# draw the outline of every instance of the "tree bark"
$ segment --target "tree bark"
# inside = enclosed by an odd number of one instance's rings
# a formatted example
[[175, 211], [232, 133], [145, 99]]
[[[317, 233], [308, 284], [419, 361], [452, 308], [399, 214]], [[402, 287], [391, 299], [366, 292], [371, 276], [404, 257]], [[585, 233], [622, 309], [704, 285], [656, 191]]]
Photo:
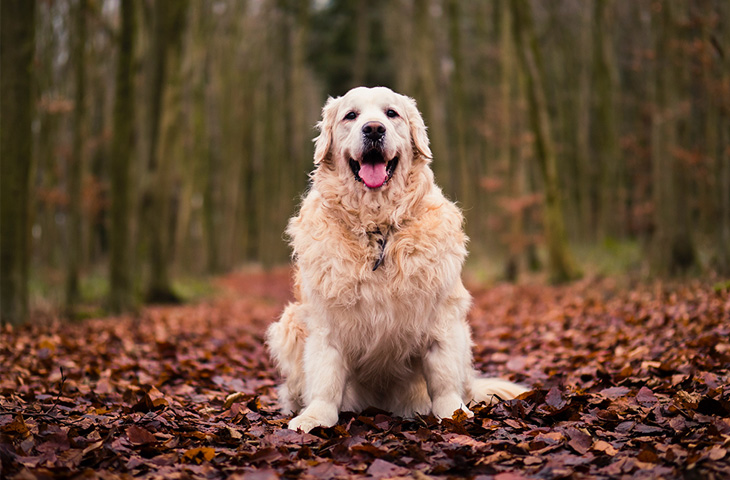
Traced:
[[438, 78], [439, 74], [437, 49], [434, 44], [434, 25], [431, 17], [429, 0], [415, 0], [413, 4], [413, 21], [414, 29], [413, 50], [415, 69], [413, 79], [413, 95], [419, 102], [419, 108], [429, 128], [429, 133], [434, 160], [432, 167], [438, 181], [444, 188], [449, 195], [454, 195], [457, 191], [456, 179], [459, 171], [453, 168], [453, 160], [448, 154], [448, 138], [442, 100], [443, 96], [439, 89]]
[[590, 137], [591, 125], [591, 76], [590, 72], [591, 30], [591, 8], [596, 0], [580, 3], [580, 29], [579, 36], [581, 48], [576, 107], [576, 132], [575, 173], [577, 185], [575, 191], [577, 222], [577, 230], [582, 240], [594, 239], [596, 231], [595, 220], [595, 211], [591, 194], [592, 179], [596, 176], [592, 173], [595, 167], [591, 159]]
[[[499, 16], [498, 20], [500, 59], [499, 137], [499, 145], [500, 165], [507, 170], [507, 197], [514, 200], [522, 195], [524, 189], [520, 155], [512, 155], [512, 100], [513, 84], [517, 79], [514, 73], [514, 47], [513, 43], [511, 10], [508, 4], [509, 0], [502, 0], [499, 4]], [[516, 282], [522, 269], [520, 263], [520, 258], [524, 250], [521, 246], [520, 239], [524, 238], [523, 223], [523, 209], [509, 212], [509, 233], [506, 237], [507, 256], [504, 268], [504, 276], [507, 281]]]
[[609, 14], [610, 2], [606, 0], [594, 0], [592, 29], [593, 35], [593, 80], [595, 99], [595, 121], [593, 125], [596, 152], [595, 160], [598, 164], [599, 173], [599, 238], [610, 237], [621, 237], [624, 224], [623, 205], [621, 194], [620, 168], [621, 164], [614, 98], [616, 79], [611, 43]]
[[149, 239], [149, 255], [150, 277], [146, 297], [149, 302], [177, 302], [180, 298], [173, 292], [169, 272], [169, 250], [170, 224], [169, 207], [172, 177], [171, 169], [176, 141], [179, 113], [181, 39], [186, 17], [187, 2], [180, 0], [160, 0], [155, 3], [155, 25], [152, 42], [153, 56], [153, 73], [151, 81], [149, 165], [153, 180], [149, 193], [149, 207], [147, 216]]
[[722, 106], [718, 120], [720, 136], [719, 141], [720, 145], [716, 170], [718, 176], [717, 197], [719, 216], [719, 224], [716, 228], [716, 253], [717, 263], [716, 268], [721, 275], [730, 275], [730, 46], [730, 25], [728, 21], [730, 17], [730, 5], [726, 2], [720, 1], [718, 5], [720, 19], [724, 19], [722, 26], [720, 42], [724, 47], [721, 69], [721, 77], [723, 97]]
[[109, 308], [114, 312], [120, 312], [131, 309], [134, 305], [133, 288], [130, 260], [130, 188], [131, 160], [134, 142], [134, 88], [133, 67], [135, 23], [134, 0], [122, 0], [120, 5], [121, 25], [118, 40], [118, 50], [113, 121], [113, 136], [110, 155], [111, 165], [111, 193], [110, 278]]
[[515, 41], [522, 69], [525, 75], [530, 121], [535, 136], [536, 156], [544, 184], [545, 192], [545, 229], [549, 260], [549, 275], [552, 282], [564, 282], [578, 277], [579, 273], [570, 254], [564, 222], [558, 179], [555, 154], [544, 86], [544, 71], [536, 38], [529, 3], [525, 0], [515, 0], [511, 3], [514, 25]]
[[32, 136], [31, 125], [34, 111], [32, 95], [33, 63], [35, 43], [35, 0], [5, 0], [0, 3], [0, 69], [2, 76], [0, 87], [0, 109], [2, 120], [0, 134], [0, 234], [0, 323], [21, 324], [28, 319], [28, 282], [30, 238], [29, 231], [30, 172], [32, 157]]
[[82, 208], [82, 185], [85, 162], [85, 155], [86, 83], [86, 61], [87, 23], [86, 18], [88, 10], [87, 0], [78, 0], [75, 10], [74, 20], [75, 28], [72, 33], [74, 42], [72, 49], [76, 87], [74, 101], [73, 134], [73, 141], [72, 154], [69, 162], [68, 177], [69, 206], [67, 264], [66, 278], [65, 305], [66, 314], [72, 317], [80, 296], [79, 283], [79, 272], [83, 249], [82, 230], [83, 215]]
[[[448, 30], [451, 57], [453, 61], [453, 68], [451, 76], [451, 108], [452, 118], [449, 124], [449, 133], [455, 153], [452, 164], [458, 165], [457, 190], [457, 199], [464, 209], [468, 211], [474, 209], [475, 194], [474, 187], [478, 184], [473, 180], [478, 170], [472, 162], [467, 150], [466, 127], [466, 113], [467, 105], [464, 81], [464, 61], [461, 44], [461, 15], [460, 2], [456, 0], [448, 0], [447, 4]], [[472, 221], [466, 224], [468, 234], [473, 237], [475, 233]]]
[[656, 230], [653, 241], [651, 258], [652, 270], [659, 275], [674, 275], [685, 271], [695, 264], [696, 258], [692, 237], [687, 224], [685, 197], [683, 186], [684, 180], [681, 176], [681, 170], [676, 154], [678, 143], [677, 115], [678, 91], [677, 83], [679, 75], [674, 64], [674, 54], [672, 42], [676, 34], [674, 26], [674, 1], [660, 3], [652, 12], [652, 25], [655, 55], [651, 147], [653, 182], [653, 194]]

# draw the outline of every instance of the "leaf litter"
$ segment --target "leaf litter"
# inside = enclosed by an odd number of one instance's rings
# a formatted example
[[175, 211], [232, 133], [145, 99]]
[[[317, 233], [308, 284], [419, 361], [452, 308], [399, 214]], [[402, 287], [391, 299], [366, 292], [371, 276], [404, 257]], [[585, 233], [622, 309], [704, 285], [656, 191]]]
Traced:
[[378, 410], [341, 414], [338, 425], [304, 434], [285, 429], [288, 419], [278, 411], [276, 401], [277, 377], [263, 345], [264, 330], [290, 299], [289, 271], [277, 270], [267, 273], [238, 272], [218, 280], [227, 293], [197, 305], [145, 308], [139, 315], [96, 319], [80, 323], [42, 322], [22, 328], [3, 327], [0, 338], [0, 477], [17, 479], [64, 478], [306, 478], [466, 478], [506, 480], [528, 478], [730, 478], [730, 301], [728, 292], [699, 282], [682, 285], [654, 284], [620, 288], [609, 279], [583, 281], [568, 286], [512, 285], [473, 288], [474, 304], [469, 319], [474, 331], [475, 366], [489, 375], [506, 376], [533, 388], [519, 398], [490, 406], [472, 404], [473, 418], [458, 415], [440, 422], [432, 416], [403, 419]]

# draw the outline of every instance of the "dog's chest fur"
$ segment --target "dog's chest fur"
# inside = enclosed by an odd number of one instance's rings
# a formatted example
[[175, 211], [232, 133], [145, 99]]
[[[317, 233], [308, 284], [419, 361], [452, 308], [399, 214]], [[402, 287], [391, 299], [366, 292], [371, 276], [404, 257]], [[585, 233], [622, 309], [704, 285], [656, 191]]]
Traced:
[[[334, 218], [313, 199], [308, 197], [303, 204], [300, 215], [293, 220], [288, 229], [300, 273], [302, 296], [324, 314], [314, 316], [311, 322], [324, 322], [307, 328], [325, 328], [349, 361], [351, 368], [375, 375], [380, 371], [387, 370], [397, 374], [398, 366], [407, 371], [413, 358], [421, 357], [431, 342], [430, 334], [440, 320], [433, 314], [441, 302], [448, 301], [449, 295], [464, 296], [460, 278], [461, 267], [466, 254], [465, 237], [461, 229], [461, 215], [457, 208], [445, 199], [419, 217], [399, 227], [381, 226], [375, 231], [363, 227], [353, 229]], [[374, 268], [382, 254], [382, 264]]]

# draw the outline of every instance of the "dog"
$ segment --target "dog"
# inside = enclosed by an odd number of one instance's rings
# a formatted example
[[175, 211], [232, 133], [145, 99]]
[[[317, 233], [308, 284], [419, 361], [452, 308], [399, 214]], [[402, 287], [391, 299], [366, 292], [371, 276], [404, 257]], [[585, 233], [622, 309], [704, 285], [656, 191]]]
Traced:
[[432, 413], [439, 418], [451, 417], [460, 410], [470, 417], [469, 403], [514, 398], [527, 390], [523, 386], [498, 378], [480, 378], [472, 365], [470, 327], [465, 319], [472, 300], [460, 277], [467, 251], [462, 214], [434, 182], [427, 130], [414, 100], [384, 87], [356, 87], [341, 97], [329, 98], [323, 109], [315, 150], [311, 186], [302, 201], [298, 215], [290, 219], [286, 232], [293, 250], [295, 301], [286, 307], [279, 320], [270, 326], [266, 335], [268, 349], [284, 381], [277, 391], [283, 412], [296, 415], [287, 428], [308, 432], [313, 428], [334, 426], [341, 411], [359, 411], [372, 406], [405, 418]]

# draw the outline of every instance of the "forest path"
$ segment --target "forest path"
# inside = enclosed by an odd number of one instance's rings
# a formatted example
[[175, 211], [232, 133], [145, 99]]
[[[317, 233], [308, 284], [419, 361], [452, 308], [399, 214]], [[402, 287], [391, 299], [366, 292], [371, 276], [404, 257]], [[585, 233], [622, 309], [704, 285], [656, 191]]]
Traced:
[[263, 347], [263, 332], [290, 299], [290, 272], [286, 269], [269, 272], [237, 272], [216, 280], [223, 290], [219, 296], [197, 304], [146, 308], [136, 316], [95, 319], [73, 324], [54, 323], [2, 330], [0, 341], [0, 477], [9, 478], [75, 477], [218, 478], [256, 473], [257, 478], [296, 477], [323, 478], [361, 476], [380, 478], [409, 475], [454, 476], [494, 475], [498, 478], [562, 478], [578, 473], [582, 478], [627, 476], [661, 478], [729, 478], [730, 469], [730, 294], [697, 282], [683, 286], [633, 285], [630, 289], [611, 280], [586, 280], [558, 288], [539, 285], [473, 287], [474, 305], [469, 318], [474, 331], [475, 366], [490, 375], [504, 375], [534, 388], [521, 399], [490, 406], [476, 405], [474, 419], [457, 418], [439, 423], [432, 417], [406, 420], [390, 417], [386, 412], [368, 411], [361, 415], [343, 414], [337, 427], [300, 434], [283, 429], [288, 419], [277, 411], [274, 387], [277, 379]]

